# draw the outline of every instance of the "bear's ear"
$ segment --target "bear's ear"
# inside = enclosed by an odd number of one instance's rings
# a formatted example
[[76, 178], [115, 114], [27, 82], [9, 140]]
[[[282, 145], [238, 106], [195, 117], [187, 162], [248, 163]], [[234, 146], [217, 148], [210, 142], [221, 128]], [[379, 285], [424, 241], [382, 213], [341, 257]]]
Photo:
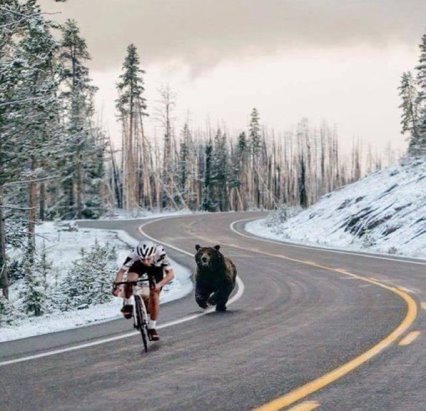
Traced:
[[196, 244], [195, 247], [195, 248], [197, 251], [202, 247], [198, 244]]
[[220, 245], [216, 245], [215, 247], [214, 245], [215, 250], [219, 251], [220, 247]]

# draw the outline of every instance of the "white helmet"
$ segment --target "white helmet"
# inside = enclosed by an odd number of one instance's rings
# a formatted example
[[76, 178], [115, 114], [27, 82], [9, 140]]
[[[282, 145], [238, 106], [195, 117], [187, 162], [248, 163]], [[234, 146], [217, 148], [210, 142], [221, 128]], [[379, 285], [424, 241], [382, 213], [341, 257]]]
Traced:
[[136, 250], [137, 254], [142, 258], [148, 258], [154, 255], [156, 250], [156, 247], [154, 243], [150, 241], [142, 241], [137, 245]]

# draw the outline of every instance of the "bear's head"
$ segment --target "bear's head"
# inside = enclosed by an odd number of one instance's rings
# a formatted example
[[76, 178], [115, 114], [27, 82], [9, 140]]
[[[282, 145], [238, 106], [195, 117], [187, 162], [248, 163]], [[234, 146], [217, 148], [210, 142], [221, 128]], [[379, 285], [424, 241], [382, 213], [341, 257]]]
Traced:
[[216, 245], [215, 247], [201, 247], [198, 243], [195, 247], [196, 250], [195, 259], [198, 267], [203, 268], [213, 268], [219, 265], [224, 263], [224, 258], [220, 251], [220, 245]]

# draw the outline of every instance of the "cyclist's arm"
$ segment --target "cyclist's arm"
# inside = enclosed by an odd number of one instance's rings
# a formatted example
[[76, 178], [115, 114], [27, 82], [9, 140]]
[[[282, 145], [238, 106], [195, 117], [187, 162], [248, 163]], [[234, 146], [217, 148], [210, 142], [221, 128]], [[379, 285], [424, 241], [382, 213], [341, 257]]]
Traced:
[[116, 273], [114, 282], [118, 282], [122, 281], [122, 278], [124, 274], [127, 270], [128, 269], [124, 269], [121, 267]]
[[164, 271], [165, 275], [163, 279], [156, 284], [156, 290], [158, 291], [164, 286], [174, 279], [174, 271], [172, 267], [170, 266], [168, 266], [164, 268]]
[[122, 279], [123, 276], [134, 262], [136, 261], [137, 257], [134, 252], [127, 256], [122, 266], [117, 272], [115, 278], [115, 282], [119, 282], [123, 280]]

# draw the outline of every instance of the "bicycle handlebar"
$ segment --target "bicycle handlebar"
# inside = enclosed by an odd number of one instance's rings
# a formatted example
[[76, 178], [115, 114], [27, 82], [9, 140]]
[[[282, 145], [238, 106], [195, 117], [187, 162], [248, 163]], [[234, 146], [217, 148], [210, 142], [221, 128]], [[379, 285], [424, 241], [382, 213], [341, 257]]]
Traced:
[[115, 282], [112, 284], [117, 285], [127, 285], [125, 284], [132, 285], [136, 285], [139, 283], [145, 282], [149, 282], [150, 289], [155, 287], [155, 282], [153, 278], [149, 277], [147, 278], [141, 278], [137, 280], [129, 281]]

